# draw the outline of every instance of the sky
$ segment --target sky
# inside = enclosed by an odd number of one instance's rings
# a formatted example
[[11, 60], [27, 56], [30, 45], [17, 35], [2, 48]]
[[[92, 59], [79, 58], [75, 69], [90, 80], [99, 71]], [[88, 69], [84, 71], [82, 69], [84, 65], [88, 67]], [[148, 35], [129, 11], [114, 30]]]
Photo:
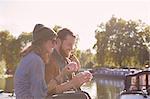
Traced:
[[32, 32], [35, 25], [35, 24], [40, 23], [51, 28], [52, 28], [56, 25], [58, 25], [65, 28], [68, 28], [76, 34], [78, 34], [80, 39], [78, 44], [78, 48], [81, 50], [92, 49], [92, 48], [96, 41], [95, 36], [95, 32], [94, 32], [99, 24], [107, 22], [113, 15], [118, 18], [122, 18], [126, 20], [135, 20], [135, 21], [139, 19], [146, 23], [150, 25], [150, 1], [148, 0], [0, 0], [0, 30], [7, 30], [15, 36], [19, 35], [23, 32]]

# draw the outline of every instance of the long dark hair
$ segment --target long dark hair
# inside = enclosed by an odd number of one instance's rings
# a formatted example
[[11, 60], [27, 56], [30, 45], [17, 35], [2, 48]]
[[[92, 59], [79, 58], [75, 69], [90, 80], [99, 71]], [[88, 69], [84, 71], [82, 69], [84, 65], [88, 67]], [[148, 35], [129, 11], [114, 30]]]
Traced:
[[47, 40], [41, 40], [35, 43], [33, 43], [25, 49], [24, 49], [20, 52], [20, 56], [23, 57], [27, 55], [31, 52], [33, 51], [41, 57], [45, 64], [46, 63], [48, 62], [48, 58], [50, 53], [47, 52], [45, 48], [43, 48], [43, 45], [46, 41], [47, 43], [48, 38]]
[[25, 56], [32, 51], [33, 51], [41, 57], [46, 64], [48, 62], [48, 58], [50, 53], [46, 52], [48, 51], [42, 46], [49, 40], [50, 40], [54, 41], [52, 40], [57, 37], [57, 35], [54, 31], [47, 27], [46, 27], [42, 24], [36, 24], [33, 31], [33, 35], [31, 36], [33, 36], [32, 43], [30, 46], [25, 49], [21, 51], [20, 56], [23, 57]]

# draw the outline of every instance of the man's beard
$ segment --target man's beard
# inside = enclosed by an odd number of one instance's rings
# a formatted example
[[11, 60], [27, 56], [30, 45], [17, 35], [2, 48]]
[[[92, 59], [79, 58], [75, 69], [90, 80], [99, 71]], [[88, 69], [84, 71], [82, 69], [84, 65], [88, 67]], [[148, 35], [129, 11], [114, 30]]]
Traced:
[[64, 57], [68, 57], [70, 56], [66, 53], [65, 52], [62, 48], [62, 45], [60, 48], [60, 54]]

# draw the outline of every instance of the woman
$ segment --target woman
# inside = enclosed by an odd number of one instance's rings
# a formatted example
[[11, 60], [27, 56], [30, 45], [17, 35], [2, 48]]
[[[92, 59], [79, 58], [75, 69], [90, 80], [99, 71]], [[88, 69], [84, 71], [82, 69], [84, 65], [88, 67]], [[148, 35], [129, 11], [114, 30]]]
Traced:
[[45, 82], [45, 65], [48, 61], [49, 54], [54, 46], [56, 35], [52, 30], [46, 27], [41, 24], [37, 24], [34, 29], [33, 32], [33, 40], [31, 46], [28, 47], [28, 48], [21, 52], [22, 59], [15, 73], [14, 80], [14, 85], [16, 97], [16, 99], [42, 99], [46, 97], [47, 96], [48, 88]]

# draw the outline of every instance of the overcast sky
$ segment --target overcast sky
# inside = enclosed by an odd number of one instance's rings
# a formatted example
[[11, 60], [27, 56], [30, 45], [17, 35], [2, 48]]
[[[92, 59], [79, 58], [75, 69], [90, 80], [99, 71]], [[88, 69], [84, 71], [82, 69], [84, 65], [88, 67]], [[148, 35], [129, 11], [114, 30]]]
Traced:
[[63, 27], [66, 27], [70, 29], [77, 34], [78, 34], [80, 39], [79, 44], [79, 49], [84, 50], [89, 48], [92, 49], [92, 47], [96, 40], [95, 39], [95, 34], [94, 32], [97, 27], [101, 22], [105, 22], [107, 21], [114, 15], [119, 18], [122, 18], [126, 20], [136, 20], [140, 19], [144, 22], [150, 25], [150, 1], [148, 0], [0, 0], [0, 29], [2, 30], [6, 30], [10, 31], [13, 35], [18, 36], [20, 33], [25, 32], [32, 32], [33, 28], [36, 23], [41, 23], [51, 28], [55, 26], [55, 25], [59, 25]]

